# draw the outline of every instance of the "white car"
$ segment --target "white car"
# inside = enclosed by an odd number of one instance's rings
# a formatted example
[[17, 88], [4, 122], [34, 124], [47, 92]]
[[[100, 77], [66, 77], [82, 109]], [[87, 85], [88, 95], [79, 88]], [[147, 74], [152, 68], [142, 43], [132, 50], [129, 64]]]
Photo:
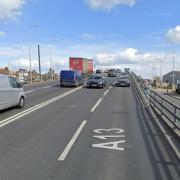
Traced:
[[25, 101], [26, 97], [24, 91], [22, 87], [22, 84], [17, 82], [15, 78], [7, 75], [0, 75], [0, 110], [2, 110], [10, 107], [17, 106], [20, 108], [23, 108], [25, 104]]

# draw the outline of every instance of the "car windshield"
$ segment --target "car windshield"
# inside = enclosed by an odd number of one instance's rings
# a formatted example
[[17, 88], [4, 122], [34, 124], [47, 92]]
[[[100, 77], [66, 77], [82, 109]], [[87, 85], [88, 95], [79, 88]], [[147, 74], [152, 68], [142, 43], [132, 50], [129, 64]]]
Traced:
[[89, 79], [93, 79], [98, 80], [102, 79], [102, 76], [93, 76]]

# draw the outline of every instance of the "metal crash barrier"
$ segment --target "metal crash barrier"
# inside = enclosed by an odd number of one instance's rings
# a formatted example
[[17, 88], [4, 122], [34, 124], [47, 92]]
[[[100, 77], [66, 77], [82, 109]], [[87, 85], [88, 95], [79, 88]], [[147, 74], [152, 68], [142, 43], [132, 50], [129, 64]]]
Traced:
[[143, 83], [143, 80], [134, 73], [131, 73], [132, 79], [134, 82], [135, 87], [142, 100], [144, 104], [149, 105], [152, 107], [171, 128], [172, 129], [177, 132], [178, 131], [179, 133], [180, 129], [180, 107], [176, 105], [164, 98], [159, 94], [150, 89], [150, 88]]

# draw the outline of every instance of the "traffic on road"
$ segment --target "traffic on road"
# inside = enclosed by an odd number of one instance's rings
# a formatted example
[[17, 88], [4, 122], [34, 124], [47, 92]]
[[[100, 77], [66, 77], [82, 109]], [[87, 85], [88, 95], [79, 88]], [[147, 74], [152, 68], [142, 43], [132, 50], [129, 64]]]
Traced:
[[[179, 161], [175, 154], [168, 143], [165, 139], [149, 113], [145, 109], [133, 87], [133, 81], [131, 77], [131, 73], [116, 72], [116, 77], [108, 77], [108, 73], [96, 73], [88, 77], [83, 78], [83, 84], [73, 84], [66, 86], [62, 86], [62, 78], [68, 80], [68, 78], [76, 80], [76, 73], [64, 71], [62, 77], [55, 81], [51, 81], [33, 85], [24, 85], [24, 93], [26, 97], [26, 105], [22, 110], [15, 107], [1, 110], [0, 115], [0, 179], [5, 180], [25, 180], [23, 179], [54, 180], [58, 179], [67, 180], [96, 180], [135, 179], [142, 180], [146, 179], [153, 180], [167, 180], [171, 179], [178, 180], [180, 176], [179, 165]], [[119, 80], [123, 83], [119, 85]], [[127, 89], [126, 85], [131, 87]]]

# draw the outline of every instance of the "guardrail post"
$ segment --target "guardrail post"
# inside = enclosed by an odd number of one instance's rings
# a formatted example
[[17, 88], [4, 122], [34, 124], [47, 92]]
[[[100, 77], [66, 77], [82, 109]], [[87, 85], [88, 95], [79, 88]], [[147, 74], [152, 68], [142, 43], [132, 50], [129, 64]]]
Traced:
[[175, 113], [174, 111], [175, 116], [175, 120], [174, 118], [175, 121], [174, 122], [176, 125], [176, 119], [177, 121], [176, 117], [177, 109], [175, 106]]
[[161, 106], [161, 116], [163, 114], [164, 106], [163, 102], [164, 104], [164, 101], [162, 97]]

